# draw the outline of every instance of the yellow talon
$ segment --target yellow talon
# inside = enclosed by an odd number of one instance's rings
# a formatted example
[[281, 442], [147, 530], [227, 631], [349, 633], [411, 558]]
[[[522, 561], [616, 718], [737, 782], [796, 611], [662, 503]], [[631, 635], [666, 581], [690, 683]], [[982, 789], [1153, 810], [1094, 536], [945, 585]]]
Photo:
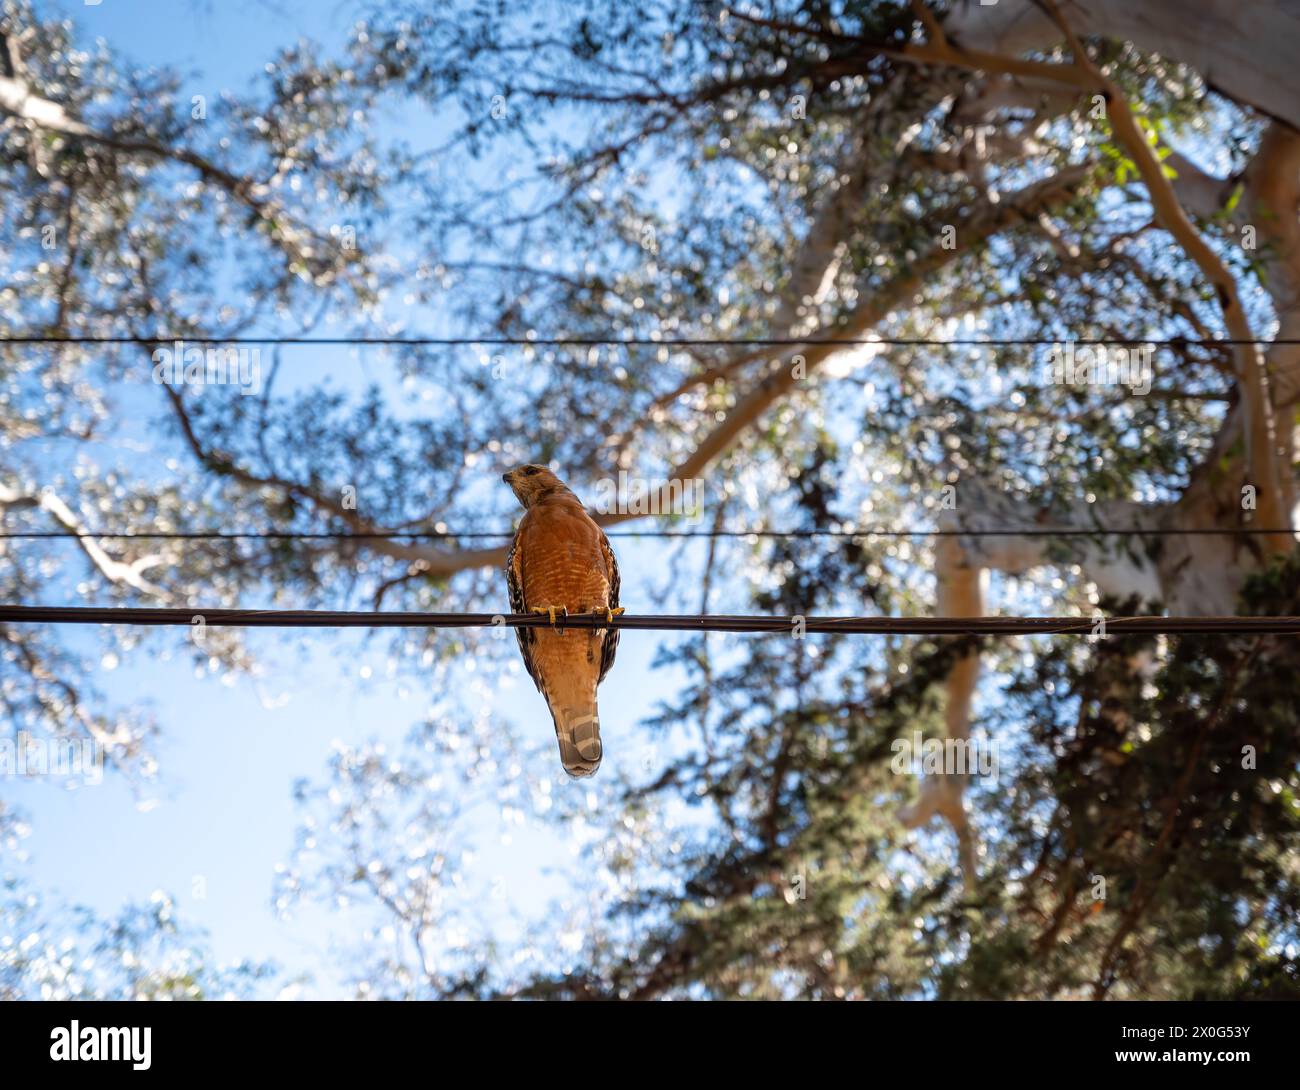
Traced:
[[619, 616], [625, 613], [625, 607], [618, 607], [612, 609], [608, 608], [606, 609], [607, 623], [612, 623], [614, 617]]
[[550, 623], [553, 627], [557, 625], [557, 615], [568, 617], [567, 607], [561, 606], [538, 606], [531, 608], [530, 612], [536, 614], [545, 614], [548, 616]]

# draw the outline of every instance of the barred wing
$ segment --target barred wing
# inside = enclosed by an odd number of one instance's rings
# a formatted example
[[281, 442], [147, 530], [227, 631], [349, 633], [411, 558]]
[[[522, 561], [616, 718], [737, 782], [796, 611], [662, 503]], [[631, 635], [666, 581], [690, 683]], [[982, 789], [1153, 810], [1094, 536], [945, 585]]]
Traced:
[[[520, 536], [517, 532], [508, 555], [505, 570], [508, 586], [511, 611], [516, 614], [526, 614], [528, 610], [523, 591], [521, 574], [519, 568], [519, 546]], [[534, 682], [539, 691], [544, 693], [541, 682], [535, 671], [531, 653], [531, 646], [535, 636], [534, 630], [530, 628], [516, 628], [515, 632], [526, 671]]]
[[[598, 531], [600, 548], [607, 570], [607, 577], [609, 585], [609, 598], [608, 605], [610, 609], [618, 609], [620, 592], [620, 575], [616, 558], [608, 539], [603, 531]], [[620, 632], [616, 627], [605, 630], [602, 650], [600, 671], [597, 683], [602, 681], [613, 664], [619, 640]]]

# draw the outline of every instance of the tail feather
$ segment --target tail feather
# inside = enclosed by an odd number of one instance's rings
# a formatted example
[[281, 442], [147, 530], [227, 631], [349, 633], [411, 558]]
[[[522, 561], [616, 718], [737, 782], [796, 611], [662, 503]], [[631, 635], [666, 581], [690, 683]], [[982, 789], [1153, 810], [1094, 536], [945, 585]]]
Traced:
[[589, 777], [599, 769], [603, 753], [596, 704], [584, 707], [552, 707], [552, 712], [562, 764], [567, 774], [575, 778]]

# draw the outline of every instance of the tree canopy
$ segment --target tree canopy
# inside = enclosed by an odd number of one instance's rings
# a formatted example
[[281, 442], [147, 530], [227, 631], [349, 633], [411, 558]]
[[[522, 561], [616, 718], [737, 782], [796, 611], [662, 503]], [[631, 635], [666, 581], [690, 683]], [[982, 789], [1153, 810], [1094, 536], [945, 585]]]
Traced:
[[[24, 0], [4, 0], [0, 28], [0, 295], [7, 343], [0, 344], [0, 500], [6, 530], [84, 533], [71, 551], [40, 540], [0, 539], [0, 587], [7, 602], [78, 598], [101, 604], [499, 610], [505, 549], [467, 535], [508, 524], [499, 472], [521, 462], [551, 462], [581, 494], [611, 476], [705, 481], [705, 530], [864, 532], [857, 536], [718, 537], [673, 545], [639, 592], [658, 611], [811, 614], [1300, 614], [1300, 558], [1293, 527], [1300, 378], [1300, 135], [1280, 44], [1244, 61], [1232, 33], [1295, 42], [1283, 12], [1252, 2], [1237, 31], [1157, 2], [1138, 23], [1103, 5], [860, 3], [386, 3], [363, 7], [347, 41], [288, 45], [247, 86], [202, 103], [183, 99], [175, 72], [135, 66]], [[350, 738], [319, 782], [298, 785], [303, 830], [275, 891], [278, 905], [361, 903], [375, 925], [347, 956], [357, 995], [434, 996], [945, 998], [1259, 997], [1300, 994], [1297, 643], [1287, 637], [941, 639], [665, 637], [656, 661], [675, 686], [642, 723], [657, 759], [603, 769], [612, 801], [593, 818], [576, 792], [550, 786], [550, 743], [485, 720], [466, 699], [413, 728], [400, 756]], [[94, 657], [57, 629], [0, 625], [0, 691], [13, 733], [96, 740], [119, 775], [159, 775], [154, 743], [170, 726], [96, 694]], [[588, 881], [514, 946], [473, 930], [455, 845], [464, 815], [480, 797], [582, 843]], [[279, 351], [269, 347], [253, 392], [153, 382], [154, 352], [178, 339], [228, 344], [246, 337], [427, 338], [364, 348], [374, 384], [280, 383]], [[512, 641], [400, 629], [391, 648], [407, 681], [440, 685], [472, 658], [479, 672], [516, 669]], [[996, 746], [996, 776], [917, 776], [891, 765], [894, 743], [915, 733]], [[1150, 386], [1053, 379], [1054, 354], [1088, 346], [1150, 349]], [[446, 538], [113, 539], [93, 532], [215, 528], [311, 534], [440, 531]], [[239, 635], [216, 629], [184, 651], [205, 668], [251, 675], [260, 665]], [[145, 421], [158, 455], [126, 457], [118, 440]], [[176, 638], [115, 629], [115, 655]]]

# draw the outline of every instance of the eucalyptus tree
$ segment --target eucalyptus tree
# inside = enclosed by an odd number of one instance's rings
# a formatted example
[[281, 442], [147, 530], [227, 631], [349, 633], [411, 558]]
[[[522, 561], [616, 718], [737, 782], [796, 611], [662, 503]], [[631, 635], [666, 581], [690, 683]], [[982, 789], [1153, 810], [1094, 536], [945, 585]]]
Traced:
[[[1161, 3], [1138, 21], [1111, 5], [821, 3], [585, 3], [382, 5], [364, 15], [342, 55], [299, 45], [272, 60], [261, 88], [209, 103], [178, 102], [174, 76], [132, 73], [14, 1], [3, 17], [4, 296], [16, 335], [136, 337], [132, 346], [3, 346], [16, 393], [4, 403], [6, 524], [74, 529], [239, 527], [310, 532], [449, 531], [434, 541], [386, 537], [203, 544], [80, 538], [81, 558], [6, 542], [5, 594], [27, 600], [59, 579], [111, 602], [322, 604], [361, 594], [392, 608], [456, 608], [489, 601], [503, 550], [454, 533], [504, 523], [504, 507], [481, 482], [520, 460], [563, 463], [569, 478], [704, 479], [716, 530], [958, 532], [946, 537], [722, 538], [676, 557], [660, 602], [785, 613], [1061, 611], [1299, 612], [1290, 532], [1292, 522], [1296, 369], [1298, 133], [1285, 11], [1252, 3], [1240, 21], [1190, 18]], [[942, 643], [797, 639], [744, 644], [702, 636], [665, 644], [662, 658], [692, 679], [645, 726], [692, 742], [615, 788], [620, 803], [593, 855], [616, 892], [567, 975], [468, 958], [452, 973], [418, 949], [441, 918], [423, 886], [393, 904], [411, 942], [403, 992], [770, 995], [1269, 994], [1295, 988], [1295, 710], [1285, 696], [1295, 653], [1280, 641]], [[316, 334], [440, 333], [463, 343], [385, 349], [412, 388], [440, 392], [412, 409], [387, 390], [287, 389], [273, 359], [254, 397], [151, 383], [151, 353], [171, 339]], [[5, 694], [24, 722], [114, 738], [123, 758], [139, 749], [143, 727], [99, 706], [71, 649], [48, 636], [10, 628]], [[394, 907], [344, 856], [420, 778], [357, 775], [365, 761], [336, 768], [342, 792], [373, 802], [335, 816], [334, 856], [295, 868], [290, 891], [352, 887], [382, 916]], [[119, 419], [126, 389], [167, 427], [175, 458], [160, 474], [91, 463], [50, 478], [48, 449], [88, 451]], [[973, 732], [1009, 756], [999, 782], [897, 774], [892, 744], [915, 729], [965, 740]], [[496, 654], [493, 642], [401, 638], [408, 664]], [[371, 123], [389, 102], [423, 121], [410, 148]], [[1093, 340], [1133, 372], [1064, 369]], [[216, 666], [254, 667], [233, 640], [195, 649]], [[441, 827], [451, 813], [430, 798], [420, 820]], [[940, 814], [953, 835], [912, 831]], [[679, 828], [673, 802], [689, 802], [696, 819]], [[562, 804], [538, 820], [574, 820]]]

